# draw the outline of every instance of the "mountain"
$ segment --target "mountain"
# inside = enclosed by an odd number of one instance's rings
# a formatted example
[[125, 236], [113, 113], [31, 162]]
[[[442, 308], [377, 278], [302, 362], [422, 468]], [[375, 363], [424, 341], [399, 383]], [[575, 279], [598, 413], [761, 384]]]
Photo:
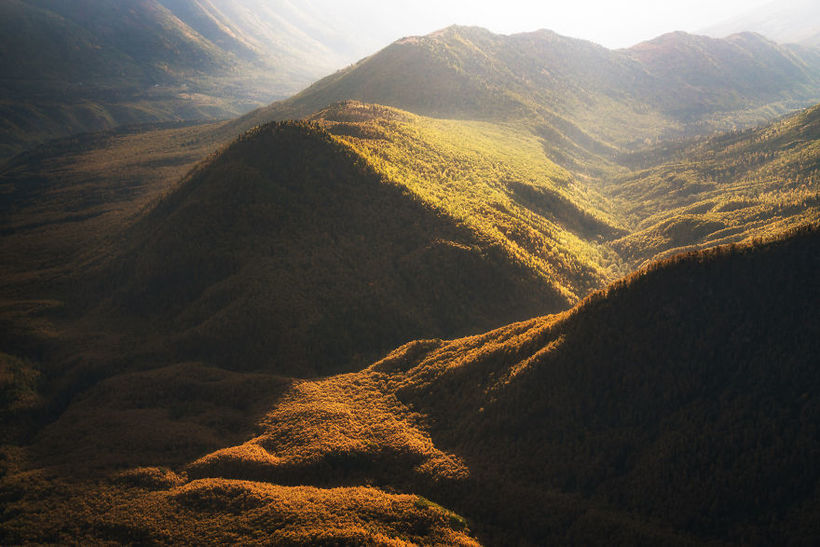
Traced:
[[677, 32], [627, 50], [612, 51], [589, 42], [568, 38], [546, 31], [502, 37], [480, 28], [451, 27], [429, 35], [403, 39], [350, 67], [320, 81], [291, 98], [254, 112], [236, 122], [239, 129], [274, 119], [301, 118], [334, 102], [349, 99], [392, 106], [420, 114], [435, 117], [521, 122], [541, 131], [553, 150], [551, 157], [566, 167], [583, 163], [590, 154], [608, 157], [621, 146], [634, 146], [664, 135], [696, 133], [758, 123], [773, 115], [819, 101], [820, 57], [814, 51], [781, 46], [754, 35], [739, 35], [721, 41]]
[[[522, 544], [817, 543], [817, 284], [818, 230], [809, 227], [761, 244], [785, 228], [817, 224], [818, 106], [752, 129], [706, 134], [773, 117], [817, 94], [813, 53], [744, 33], [722, 40], [673, 33], [628, 50], [613, 51], [545, 31], [507, 37], [457, 26], [425, 37], [406, 38], [286, 101], [226, 123], [135, 126], [50, 141], [0, 166], [0, 543], [199, 542]], [[253, 62], [265, 41], [242, 30], [252, 23], [244, 4], [204, 0], [146, 3], [149, 11], [120, 12], [119, 52], [132, 47], [127, 30], [151, 12], [185, 35], [162, 55], [181, 56], [174, 70]], [[736, 245], [672, 258], [610, 284], [651, 260], [724, 243]], [[144, 69], [135, 48], [134, 75]]]
[[[446, 333], [453, 337], [564, 308], [645, 262], [687, 250], [764, 237], [817, 219], [817, 106], [764, 128], [693, 141], [682, 141], [615, 157], [620, 164], [609, 181], [578, 176], [550, 162], [541, 137], [517, 125], [432, 119], [385, 107], [346, 101], [319, 111], [303, 125], [273, 136], [257, 128], [177, 184], [173, 181], [218, 144], [226, 126], [190, 127], [75, 139], [22, 156], [0, 173], [5, 198], [3, 297], [9, 301], [7, 353], [37, 357], [54, 343], [81, 360], [84, 377], [100, 380], [117, 371], [110, 366], [124, 355], [139, 362], [200, 359], [234, 369], [259, 369], [304, 376], [356, 369], [403, 341]], [[38, 324], [43, 314], [63, 325], [44, 330], [65, 333], [57, 344]], [[82, 316], [87, 339], [68, 333]], [[330, 161], [344, 177], [320, 166]], [[310, 153], [294, 151], [291, 137]], [[81, 388], [70, 382], [63, 389], [70, 394]], [[53, 316], [62, 305], [71, 313]], [[293, 189], [283, 181], [303, 181]]]
[[[636, 146], [663, 136], [699, 133], [754, 124], [819, 101], [820, 55], [811, 49], [781, 46], [747, 34], [720, 41], [678, 33], [626, 50], [612, 51], [588, 42], [564, 37], [549, 31], [503, 36], [478, 28], [451, 27], [427, 36], [406, 38], [355, 64], [320, 81], [302, 93], [236, 121], [231, 137], [264, 122], [305, 117], [337, 101], [350, 100], [389, 105], [418, 114], [436, 117], [525, 122], [549, 142], [551, 158], [565, 167], [596, 171], [588, 156], [608, 158], [623, 146]], [[334, 48], [355, 53], [356, 47], [344, 45], [315, 5], [252, 6], [214, 0], [136, 0], [114, 3], [103, 0], [84, 0], [84, 5], [14, 0], [4, 4], [7, 42], [0, 45], [6, 52], [3, 110], [6, 156], [44, 138], [138, 122], [227, 117], [275, 95], [286, 95], [351, 58], [328, 53]], [[44, 52], [32, 57], [27, 51]]]
[[811, 0], [791, 0], [788, 2], [774, 1], [752, 9], [746, 13], [711, 26], [702, 30], [703, 34], [720, 38], [737, 32], [750, 31], [756, 32], [780, 43], [797, 43], [812, 47], [820, 45], [818, 38], [820, 34], [820, 7]]
[[498, 133], [495, 127], [434, 120], [387, 108], [345, 102], [322, 111], [305, 123], [264, 125], [248, 133], [207, 163], [200, 166], [116, 241], [115, 257], [97, 273], [103, 285], [85, 292], [114, 295], [106, 314], [149, 321], [151, 340], [157, 328], [173, 334], [158, 337], [176, 348], [175, 358], [205, 359], [233, 369], [266, 369], [289, 375], [311, 375], [355, 369], [400, 343], [438, 333], [467, 334], [544, 312], [562, 310], [588, 291], [614, 276], [614, 257], [606, 253], [600, 242], [624, 233], [594, 207], [595, 198], [557, 166], [550, 165], [538, 143], [512, 132]]
[[676, 32], [634, 46], [627, 53], [664, 84], [656, 99], [664, 105], [664, 110], [680, 120], [687, 122], [702, 119], [711, 114], [743, 110], [754, 110], [789, 96], [811, 97], [816, 94], [818, 53], [801, 48], [778, 45], [757, 34], [746, 32], [732, 35], [722, 40]]
[[[75, 476], [90, 463], [81, 446], [135, 466], [81, 483], [25, 471], [20, 456], [8, 455], [4, 486], [12, 511], [1, 527], [5, 542], [58, 541], [62, 538], [182, 541], [198, 529], [208, 537], [248, 541], [255, 531], [294, 541], [401, 541], [433, 541], [446, 533], [452, 542], [466, 542], [471, 535], [486, 543], [530, 542], [691, 544], [705, 542], [816, 543], [817, 441], [820, 328], [815, 311], [820, 231], [806, 228], [775, 241], [689, 254], [656, 265], [599, 291], [568, 312], [513, 324], [488, 333], [448, 342], [437, 339], [409, 343], [359, 373], [267, 387], [272, 403], [254, 432], [235, 444], [171, 469], [159, 467], [178, 455], [160, 448], [177, 434], [181, 444], [218, 426], [218, 418], [265, 378], [256, 376], [240, 388], [236, 374], [178, 367], [130, 374], [102, 383], [41, 434], [33, 450], [51, 462], [73, 462]], [[167, 413], [150, 411], [179, 399], [162, 387], [188, 382], [186, 405]], [[134, 452], [130, 424], [143, 423], [139, 451]], [[45, 512], [37, 508], [45, 488], [58, 511]], [[366, 513], [367, 527], [348, 530], [348, 521]], [[208, 391], [233, 384], [226, 398], [208, 398]], [[334, 515], [345, 523], [325, 528]], [[309, 512], [303, 517], [288, 516], [293, 510]]]

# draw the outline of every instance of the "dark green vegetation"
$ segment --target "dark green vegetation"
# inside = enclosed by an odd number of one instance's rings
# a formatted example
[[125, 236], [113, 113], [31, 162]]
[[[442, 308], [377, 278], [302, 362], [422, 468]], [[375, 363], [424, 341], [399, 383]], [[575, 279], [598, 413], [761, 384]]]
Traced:
[[[820, 221], [818, 202], [818, 106], [755, 128], [706, 137], [658, 138], [749, 124], [816, 96], [817, 82], [810, 55], [744, 34], [721, 42], [677, 33], [619, 53], [545, 32], [508, 37], [457, 27], [426, 37], [406, 39], [295, 97], [238, 120], [207, 125], [144, 126], [53, 141], [0, 166], [0, 459], [0, 543], [128, 542], [431, 543], [582, 543], [817, 543], [817, 481], [818, 231], [806, 228], [767, 244], [748, 242]], [[210, 41], [240, 57], [252, 46], [230, 40], [189, 8], [218, 2], [163, 3]], [[683, 251], [746, 242], [662, 262], [609, 286], [644, 263]], [[293, 115], [303, 121], [264, 123], [244, 133], [255, 122]], [[443, 342], [493, 328], [490, 333]]]

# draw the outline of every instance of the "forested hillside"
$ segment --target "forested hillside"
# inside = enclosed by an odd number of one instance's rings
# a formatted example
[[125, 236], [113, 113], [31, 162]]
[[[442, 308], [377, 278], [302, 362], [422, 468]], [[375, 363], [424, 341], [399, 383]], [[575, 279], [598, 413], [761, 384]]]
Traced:
[[[769, 243], [727, 248], [669, 260], [608, 287], [566, 313], [517, 323], [489, 333], [448, 342], [437, 339], [410, 343], [361, 372], [312, 381], [281, 382], [259, 375], [241, 377], [205, 368], [175, 367], [123, 376], [101, 383], [40, 435], [32, 450], [55, 467], [49, 474], [27, 471], [19, 453], [6, 452], [4, 487], [13, 513], [1, 526], [4, 541], [141, 540], [187, 541], [196, 533], [213, 540], [249, 541], [261, 535], [281, 541], [469, 542], [466, 532], [484, 542], [635, 543], [691, 544], [710, 541], [750, 543], [816, 543], [817, 482], [818, 356], [820, 333], [815, 306], [820, 239], [815, 228]], [[270, 409], [243, 441], [180, 466], [178, 456], [206, 447], [225, 420], [257, 412], [266, 396]], [[69, 478], [95, 471], [94, 462], [135, 466], [94, 482]], [[44, 512], [38, 499], [45, 491], [59, 511]], [[232, 396], [208, 399], [213, 389]], [[181, 408], [176, 402], [183, 385], [186, 398]]]
[[356, 369], [398, 344], [439, 332], [466, 333], [567, 306], [570, 297], [561, 285], [546, 283], [544, 275], [510, 250], [508, 241], [488, 236], [403, 181], [388, 178], [374, 170], [366, 160], [316, 125], [289, 123], [264, 126], [254, 130], [196, 171], [116, 244], [123, 249], [101, 272], [98, 292], [114, 295], [103, 311], [139, 324], [140, 317], [152, 327], [144, 334], [152, 341], [172, 344], [177, 359], [205, 359], [233, 369], [264, 369], [297, 376]]
[[602, 192], [613, 200], [623, 222], [633, 228], [633, 232], [612, 244], [620, 256], [631, 265], [685, 251], [753, 238], [767, 237], [800, 225], [820, 221], [820, 162], [820, 107], [815, 106], [767, 126], [678, 144], [668, 144], [636, 154], [622, 156], [621, 161], [634, 170], [627, 175], [613, 179]]
[[[778, 45], [750, 32], [718, 40], [676, 32], [618, 52], [546, 31], [506, 36], [472, 27], [450, 27], [430, 35], [403, 39], [289, 98], [232, 121], [131, 126], [49, 141], [0, 165], [0, 543], [526, 544], [818, 544], [818, 485], [820, 241], [820, 56], [808, 48]], [[83, 0], [77, 3], [12, 0], [2, 5], [19, 46], [25, 28], [47, 28], [41, 60], [49, 82], [103, 118], [112, 103], [87, 102], [71, 68], [83, 69], [117, 105], [132, 104], [122, 90], [148, 85], [218, 109], [192, 77], [223, 93], [211, 72], [254, 63], [286, 28], [290, 61], [339, 39], [307, 3], [209, 0]], [[0, 85], [37, 87], [6, 57], [12, 79]], [[74, 124], [40, 127], [51, 137]], [[32, 120], [23, 107], [9, 103], [10, 111]], [[256, 35], [268, 15], [278, 22]], [[77, 118], [97, 128], [95, 116]]]

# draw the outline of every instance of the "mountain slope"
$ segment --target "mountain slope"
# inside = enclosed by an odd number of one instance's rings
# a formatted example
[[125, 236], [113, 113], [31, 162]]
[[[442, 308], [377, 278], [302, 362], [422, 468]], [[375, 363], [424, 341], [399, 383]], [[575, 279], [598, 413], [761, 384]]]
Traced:
[[148, 1], [111, 2], [93, 1], [57, 3], [11, 0], [0, 5], [0, 48], [4, 53], [0, 68], [4, 75], [0, 88], [0, 157], [7, 157], [36, 143], [73, 133], [107, 129], [117, 125], [141, 122], [222, 117], [239, 113], [243, 108], [227, 104], [235, 100], [207, 89], [217, 75], [228, 72], [234, 59], [194, 33], [157, 3]]
[[[310, 83], [356, 58], [342, 46], [346, 42], [325, 28], [329, 23], [312, 11], [285, 2], [248, 4], [213, 0], [80, 0], [76, 1], [8, 0], [0, 4], [0, 73], [0, 158], [5, 158], [45, 140], [88, 131], [98, 131], [133, 123], [230, 118], [278, 98], [289, 96]], [[307, 26], [318, 37], [313, 37], [300, 28]], [[336, 45], [346, 52], [334, 53]]]
[[[247, 540], [250, 529], [264, 529], [309, 490], [311, 514], [323, 515], [340, 501], [328, 498], [340, 486], [364, 489], [342, 491], [362, 501], [341, 514], [369, 510], [370, 531], [385, 529], [380, 492], [412, 492], [426, 496], [410, 504], [445, 518], [433, 534], [463, 530], [467, 524], [486, 543], [530, 542], [691, 544], [704, 542], [815, 543], [820, 475], [815, 464], [818, 448], [820, 326], [816, 312], [820, 230], [806, 229], [772, 242], [692, 254], [652, 266], [595, 294], [569, 312], [513, 324], [485, 334], [448, 342], [437, 339], [408, 343], [362, 372], [282, 385], [256, 432], [239, 444], [218, 450], [174, 471], [140, 467], [96, 483], [64, 484], [47, 496], [68, 515], [66, 521], [45, 520], [37, 498], [49, 482], [10, 459], [4, 486], [13, 496], [11, 518], [0, 527], [6, 539], [50, 541], [79, 531], [87, 538], [138, 537], [147, 540], [162, 537], [181, 503], [190, 522], [209, 522], [216, 514], [222, 527]], [[166, 453], [124, 451], [134, 413], [164, 403], [165, 389], [155, 394], [145, 386], [167, 382], [167, 377], [195, 378], [199, 388], [187, 390], [190, 406], [156, 422], [159, 432], [196, 418], [211, 382], [237, 381], [202, 370], [196, 375], [156, 370], [104, 382], [46, 431], [32, 449], [50, 455], [51, 461], [72, 462], [76, 473], [90, 465], [76, 441], [87, 439], [135, 466], [168, 461]], [[397, 525], [420, 518], [401, 503], [394, 505], [389, 520]], [[103, 522], [93, 516], [96, 504], [118, 508]], [[100, 423], [88, 429], [82, 416], [90, 410]], [[171, 537], [188, 537], [184, 526], [172, 528]], [[67, 446], [53, 444], [59, 438], [74, 440]], [[137, 510], [144, 516], [137, 520], [127, 518]], [[426, 497], [458, 511], [453, 514]], [[81, 497], [92, 505], [74, 503]]]
[[663, 104], [666, 111], [685, 122], [717, 113], [753, 109], [787, 98], [816, 96], [818, 80], [817, 59], [815, 52], [778, 45], [754, 33], [735, 34], [723, 39], [715, 39], [678, 32], [665, 35], [630, 48], [627, 53], [664, 84], [658, 90], [657, 100]]
[[820, 178], [820, 106], [815, 106], [774, 123], [754, 129], [722, 135], [699, 141], [664, 145], [621, 159], [635, 171], [628, 175], [614, 178], [601, 191], [611, 199], [623, 222], [632, 228], [632, 233], [613, 243], [613, 247], [627, 263], [636, 266], [645, 260], [656, 259], [688, 250], [772, 235], [795, 226], [820, 220]]
[[260, 127], [227, 148], [216, 159], [197, 170], [124, 236], [122, 257], [104, 277], [115, 293], [111, 314], [143, 317], [169, 331], [172, 346], [187, 358], [201, 358], [233, 368], [265, 368], [296, 376], [352, 369], [398, 343], [436, 332], [467, 332], [546, 309], [563, 309], [567, 297], [523, 264], [516, 264], [503, 247], [373, 171], [364, 159], [315, 126], [286, 124]]
[[818, 506], [817, 440], [820, 331], [815, 306], [820, 289], [816, 276], [820, 246], [818, 230], [805, 230], [775, 243], [693, 255], [658, 265], [591, 297], [569, 313], [512, 325], [487, 334], [450, 342], [434, 340], [411, 343], [361, 373], [295, 385], [266, 417], [262, 434], [243, 444], [215, 453], [188, 466], [190, 476], [323, 484], [365, 480], [424, 493], [463, 513], [489, 542], [518, 538], [531, 541], [625, 542], [760, 541], [777, 543], [818, 539], [811, 520]]

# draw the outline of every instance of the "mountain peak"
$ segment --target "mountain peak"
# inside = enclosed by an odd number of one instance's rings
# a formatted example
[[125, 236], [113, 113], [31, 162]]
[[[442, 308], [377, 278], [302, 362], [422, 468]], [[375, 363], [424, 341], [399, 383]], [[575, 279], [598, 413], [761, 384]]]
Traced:
[[721, 40], [701, 35], [693, 34], [683, 31], [672, 31], [635, 45], [625, 51], [638, 51], [660, 47], [692, 46], [699, 45], [711, 42], [714, 43], [720, 42]]
[[454, 24], [429, 33], [425, 35], [415, 35], [407, 36], [395, 41], [394, 44], [417, 44], [422, 42], [431, 40], [444, 41], [460, 38], [475, 39], [495, 36], [492, 32], [482, 27], [459, 25]]

